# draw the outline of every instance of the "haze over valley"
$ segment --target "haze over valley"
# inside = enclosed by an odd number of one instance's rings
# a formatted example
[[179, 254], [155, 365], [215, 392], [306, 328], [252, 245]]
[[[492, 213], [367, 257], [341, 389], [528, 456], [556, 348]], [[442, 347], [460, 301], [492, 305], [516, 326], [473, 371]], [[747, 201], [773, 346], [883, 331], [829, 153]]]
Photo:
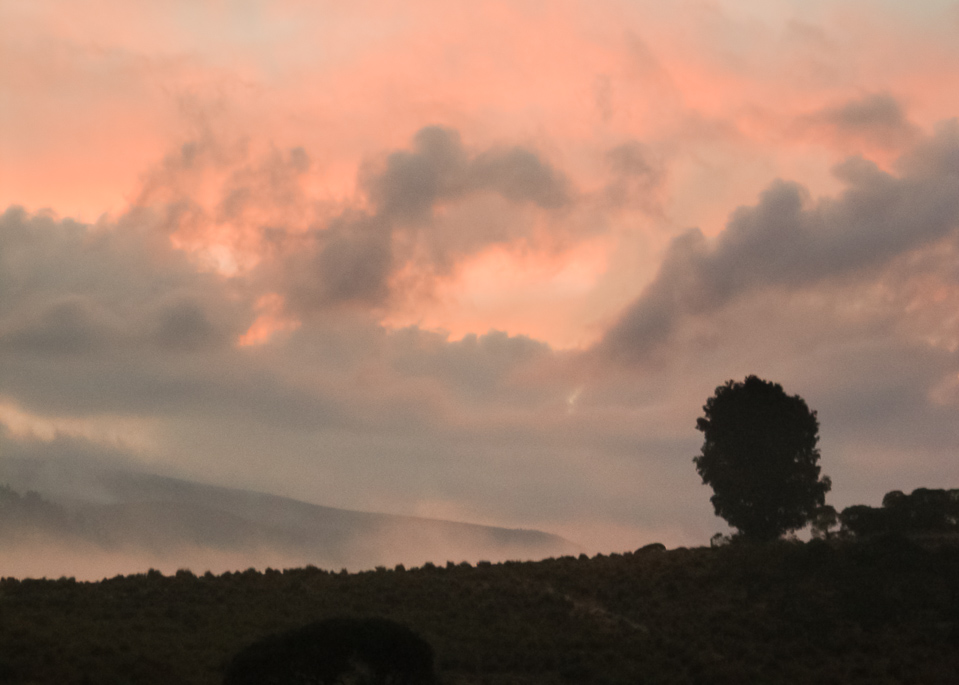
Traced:
[[266, 494], [200, 484], [75, 461], [0, 459], [0, 480], [14, 491], [6, 496], [21, 502], [0, 501], [0, 537], [5, 551], [0, 559], [0, 576], [59, 578], [67, 568], [77, 580], [94, 580], [153, 569], [169, 574], [185, 568], [199, 574], [251, 568], [278, 569], [314, 566], [326, 569], [358, 571], [386, 565], [420, 566], [426, 563], [497, 561], [579, 554], [580, 547], [559, 537], [537, 531], [506, 529], [429, 519], [335, 509]]

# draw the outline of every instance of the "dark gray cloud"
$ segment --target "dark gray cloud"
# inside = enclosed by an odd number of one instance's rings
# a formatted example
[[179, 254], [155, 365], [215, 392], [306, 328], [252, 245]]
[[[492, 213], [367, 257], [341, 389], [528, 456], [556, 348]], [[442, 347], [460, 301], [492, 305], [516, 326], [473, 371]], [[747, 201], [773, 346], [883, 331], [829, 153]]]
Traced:
[[210, 274], [199, 273], [183, 254], [171, 248], [165, 236], [158, 236], [149, 216], [127, 216], [117, 225], [88, 226], [42, 214], [30, 215], [16, 206], [0, 214], [0, 347], [23, 354], [103, 353], [154, 347], [183, 351], [226, 346], [249, 325], [252, 315], [239, 289], [227, 295], [229, 284]]
[[[522, 400], [524, 389], [510, 380], [512, 371], [551, 354], [548, 345], [496, 332], [451, 343], [444, 336], [411, 328], [388, 335], [366, 312], [336, 313], [310, 319], [279, 346], [243, 349], [235, 342], [254, 320], [258, 292], [242, 277], [227, 278], [201, 271], [169, 243], [162, 219], [145, 212], [131, 213], [118, 224], [91, 226], [12, 208], [0, 216], [0, 395], [39, 415], [94, 416], [103, 414], [200, 421], [201, 433], [242, 420], [304, 433], [335, 425], [345, 431], [417, 431], [436, 424], [444, 401], [514, 393]], [[358, 288], [369, 288], [378, 281], [363, 276], [370, 263], [340, 258], [324, 271], [343, 297], [358, 297]], [[375, 237], [378, 229], [374, 222], [367, 230]], [[360, 234], [343, 230], [353, 240]]]
[[421, 221], [428, 217], [435, 203], [444, 198], [450, 198], [465, 192], [467, 188], [467, 175], [470, 161], [457, 132], [439, 127], [428, 127], [417, 132], [413, 139], [412, 150], [392, 152], [380, 169], [370, 165], [364, 172], [364, 184], [375, 206], [378, 215], [399, 221]]
[[946, 176], [954, 176], [959, 174], [959, 145], [955, 141], [959, 140], [959, 119], [952, 119], [939, 123], [936, 127], [935, 135], [922, 140], [898, 160], [898, 167], [904, 175], [910, 175], [918, 178]]
[[860, 158], [846, 161], [835, 172], [849, 186], [840, 196], [813, 201], [798, 184], [778, 181], [762, 193], [758, 205], [736, 209], [722, 234], [710, 242], [696, 228], [673, 240], [653, 281], [607, 333], [598, 347], [603, 353], [620, 358], [641, 358], [669, 338], [679, 321], [686, 315], [712, 312], [738, 297], [767, 288], [799, 289], [829, 279], [842, 278], [883, 266], [899, 256], [952, 235], [959, 224], [959, 166], [954, 163], [959, 153], [959, 128], [949, 124], [903, 161], [906, 171], [897, 177]]
[[279, 263], [282, 290], [288, 295], [290, 307], [296, 311], [312, 311], [332, 304], [348, 302], [367, 304], [376, 304], [385, 301], [389, 294], [389, 278], [396, 266], [391, 225], [383, 219], [360, 213], [352, 212], [335, 219], [322, 229], [311, 232], [305, 239], [293, 239], [302, 245], [302, 249], [281, 256]]
[[542, 160], [535, 152], [519, 147], [485, 151], [472, 159], [467, 171], [465, 192], [488, 190], [496, 192], [513, 202], [530, 202], [546, 209], [557, 209], [568, 205], [572, 199], [569, 184], [564, 175]]
[[411, 149], [392, 152], [379, 164], [368, 163], [361, 175], [361, 184], [372, 204], [371, 212], [349, 210], [310, 231], [306, 236], [288, 236], [285, 241], [291, 247], [272, 267], [278, 270], [270, 278], [278, 279], [294, 306], [303, 312], [341, 303], [382, 304], [390, 294], [391, 276], [410, 260], [417, 260], [420, 273], [448, 270], [453, 254], [470, 253], [489, 244], [526, 236], [493, 231], [473, 236], [452, 236], [448, 233], [466, 229], [438, 225], [434, 220], [435, 209], [441, 204], [460, 202], [487, 192], [518, 206], [528, 204], [544, 210], [561, 210], [573, 202], [571, 186], [565, 176], [533, 151], [520, 147], [492, 148], [474, 154], [464, 146], [457, 131], [435, 126], [422, 129], [413, 138]]
[[515, 381], [514, 374], [538, 363], [547, 363], [552, 360], [552, 351], [548, 345], [525, 336], [511, 336], [501, 331], [491, 331], [483, 335], [469, 334], [460, 340], [451, 342], [444, 335], [408, 328], [393, 332], [388, 338], [393, 368], [407, 378], [433, 378], [462, 400], [489, 400], [497, 396], [504, 405], [529, 401], [533, 393], [541, 392], [544, 388], [525, 388]]
[[113, 223], [91, 226], [13, 207], [0, 215], [0, 393], [39, 413], [79, 415], [102, 412], [125, 414], [190, 411], [206, 402], [228, 406], [245, 381], [237, 379], [234, 343], [253, 321], [255, 295], [242, 283], [199, 271], [182, 252], [172, 248], [159, 220], [145, 212], [132, 213]]
[[495, 148], [473, 155], [464, 147], [458, 131], [431, 125], [414, 134], [411, 150], [398, 151], [389, 155], [381, 168], [368, 167], [365, 173], [365, 185], [380, 217], [398, 221], [423, 221], [438, 202], [452, 200], [481, 191], [496, 192], [515, 202], [530, 202], [547, 209], [560, 208], [572, 201], [570, 184], [563, 174], [544, 161], [533, 151], [520, 147]]
[[180, 297], [173, 296], [168, 302], [158, 303], [155, 328], [151, 337], [161, 348], [179, 350], [196, 350], [212, 347], [223, 347], [232, 343], [227, 332], [221, 329], [198, 299], [190, 296]]
[[96, 305], [80, 297], [68, 296], [59, 300], [43, 304], [38, 312], [25, 312], [6, 321], [0, 336], [0, 346], [12, 351], [36, 355], [63, 354], [77, 354], [102, 349], [122, 335], [115, 322], [109, 321], [95, 309]]
[[887, 93], [878, 93], [865, 96], [838, 107], [826, 109], [822, 113], [823, 118], [829, 121], [842, 129], [851, 131], [874, 130], [884, 132], [900, 130], [904, 128], [912, 128], [907, 119], [904, 109], [896, 98]]
[[872, 93], [833, 107], [828, 107], [800, 119], [799, 127], [808, 131], [817, 131], [825, 132], [839, 140], [852, 140], [858, 143], [864, 142], [886, 149], [900, 149], [916, 141], [920, 136], [920, 129], [909, 120], [905, 109], [898, 99], [888, 93]]

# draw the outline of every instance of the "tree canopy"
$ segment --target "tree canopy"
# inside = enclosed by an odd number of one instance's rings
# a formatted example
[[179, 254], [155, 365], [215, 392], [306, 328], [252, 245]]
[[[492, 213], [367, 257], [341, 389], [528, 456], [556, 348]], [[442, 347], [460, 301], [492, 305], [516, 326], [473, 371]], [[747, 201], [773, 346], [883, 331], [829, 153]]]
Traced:
[[938, 489], [918, 488], [908, 495], [898, 490], [889, 492], [883, 497], [881, 509], [864, 505], [855, 505], [845, 508], [839, 516], [844, 534], [860, 537], [892, 532], [901, 533], [959, 533], [959, 489]]
[[831, 481], [827, 476], [820, 477], [817, 416], [800, 396], [788, 396], [780, 385], [750, 375], [742, 382], [728, 381], [717, 389], [703, 407], [704, 416], [697, 419], [697, 429], [704, 433], [701, 455], [693, 459], [704, 484], [710, 485], [714, 491], [711, 501], [716, 513], [748, 539], [769, 540], [803, 527], [815, 517], [831, 487]]

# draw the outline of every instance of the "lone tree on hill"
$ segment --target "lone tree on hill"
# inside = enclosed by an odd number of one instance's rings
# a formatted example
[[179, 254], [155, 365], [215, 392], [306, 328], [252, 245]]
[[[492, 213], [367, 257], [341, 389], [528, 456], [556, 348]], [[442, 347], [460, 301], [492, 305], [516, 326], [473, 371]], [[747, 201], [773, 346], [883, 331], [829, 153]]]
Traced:
[[697, 419], [697, 429], [705, 433], [702, 453], [693, 460], [704, 484], [711, 485], [715, 494], [710, 498], [716, 513], [748, 539], [763, 541], [775, 539], [787, 532], [802, 528], [815, 517], [831, 487], [831, 480], [826, 476], [820, 477], [817, 416], [799, 396], [788, 396], [780, 385], [750, 375], [741, 383], [730, 380], [716, 390], [703, 407], [705, 415]]

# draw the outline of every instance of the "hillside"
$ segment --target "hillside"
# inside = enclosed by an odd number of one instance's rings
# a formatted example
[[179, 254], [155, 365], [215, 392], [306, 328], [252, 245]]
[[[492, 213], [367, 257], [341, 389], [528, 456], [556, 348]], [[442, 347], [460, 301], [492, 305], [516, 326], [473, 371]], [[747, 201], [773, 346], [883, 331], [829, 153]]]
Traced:
[[895, 683], [952, 684], [959, 669], [959, 546], [948, 540], [917, 542], [889, 536], [860, 542], [784, 542], [771, 545], [665, 550], [649, 549], [621, 555], [552, 559], [534, 562], [384, 569], [350, 575], [313, 568], [198, 576], [184, 571], [168, 577], [157, 572], [90, 583], [8, 579], [0, 582], [0, 683], [219, 684], [225, 662], [242, 646], [269, 633], [334, 615], [381, 616], [405, 623], [434, 646], [442, 679], [445, 684], [590, 683], [829, 683], [881, 685]]
[[534, 559], [580, 552], [576, 545], [558, 536], [534, 530], [510, 529], [415, 517], [355, 511], [322, 506], [268, 494], [204, 484], [76, 461], [1, 459], [0, 484], [8, 484], [17, 492], [37, 491], [59, 514], [55, 517], [46, 516], [44, 526], [33, 525], [29, 536], [18, 535], [14, 546], [7, 535], [0, 561], [0, 575], [58, 577], [67, 569], [85, 579], [96, 579], [155, 567], [170, 574], [183, 567], [220, 572], [232, 569], [303, 566], [311, 562], [328, 568], [369, 569], [379, 565], [418, 564], [437, 559], [477, 560]]

